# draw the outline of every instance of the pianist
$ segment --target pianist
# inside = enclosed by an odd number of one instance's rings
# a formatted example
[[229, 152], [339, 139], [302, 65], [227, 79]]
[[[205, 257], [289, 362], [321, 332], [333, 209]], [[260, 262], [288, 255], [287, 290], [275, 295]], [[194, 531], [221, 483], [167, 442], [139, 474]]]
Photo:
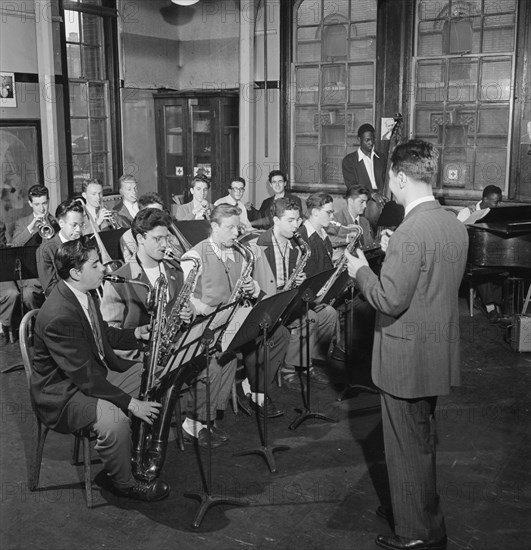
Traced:
[[481, 201], [475, 204], [460, 210], [457, 216], [459, 221], [466, 223], [467, 219], [476, 211], [484, 210], [488, 208], [496, 208], [502, 201], [502, 190], [497, 186], [493, 185], [489, 185], [484, 188]]

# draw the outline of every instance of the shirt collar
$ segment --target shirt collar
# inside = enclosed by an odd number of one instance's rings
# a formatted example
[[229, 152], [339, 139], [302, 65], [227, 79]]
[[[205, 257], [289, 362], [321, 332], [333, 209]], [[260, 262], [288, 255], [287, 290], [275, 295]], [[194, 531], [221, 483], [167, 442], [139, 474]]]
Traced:
[[317, 233], [323, 240], [327, 235], [327, 234], [324, 228], [321, 228], [321, 231], [318, 233], [314, 226], [313, 226], [309, 220], [305, 220], [304, 224], [307, 230], [308, 235], [308, 239], [310, 238], [313, 233]]
[[379, 158], [379, 154], [375, 153], [374, 149], [371, 150], [371, 154], [370, 156], [366, 155], [362, 152], [361, 148], [358, 148], [357, 152], [358, 154], [358, 160], [359, 162], [363, 161], [364, 158], [367, 158], [371, 160], [375, 157]]
[[234, 255], [234, 249], [225, 247], [223, 249], [216, 244], [210, 236], [209, 243], [212, 249], [218, 258], [222, 261], [228, 258], [234, 261], [235, 256]]
[[412, 209], [421, 204], [426, 202], [435, 201], [435, 197], [432, 195], [428, 195], [423, 197], [422, 197], [415, 200], [408, 204], [405, 208], [404, 217], [406, 217]]
[[64, 281], [65, 285], [71, 290], [78, 301], [84, 309], [88, 309], [88, 298], [87, 294], [82, 292], [75, 288], [70, 284], [66, 281]]

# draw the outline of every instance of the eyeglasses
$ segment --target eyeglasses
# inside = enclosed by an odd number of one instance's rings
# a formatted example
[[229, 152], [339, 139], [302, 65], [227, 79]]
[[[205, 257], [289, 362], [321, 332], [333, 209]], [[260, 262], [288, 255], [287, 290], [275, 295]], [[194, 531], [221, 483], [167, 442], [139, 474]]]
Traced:
[[158, 244], [160, 244], [164, 242], [167, 242], [169, 238], [169, 236], [161, 235], [163, 236], [157, 236], [151, 235], [146, 233], [146, 236], [148, 236], [152, 239]]
[[234, 191], [240, 192], [244, 192], [245, 188], [246, 187], [231, 187], [230, 189]]
[[335, 211], [333, 210], [326, 209], [324, 208], [320, 208], [321, 211], [325, 212], [328, 216], [332, 216], [333, 215]]
[[67, 226], [68, 224], [71, 228], [76, 229], [78, 228], [83, 230], [86, 226], [87, 225], [83, 222], [79, 223], [76, 222], [72, 223], [68, 223]]

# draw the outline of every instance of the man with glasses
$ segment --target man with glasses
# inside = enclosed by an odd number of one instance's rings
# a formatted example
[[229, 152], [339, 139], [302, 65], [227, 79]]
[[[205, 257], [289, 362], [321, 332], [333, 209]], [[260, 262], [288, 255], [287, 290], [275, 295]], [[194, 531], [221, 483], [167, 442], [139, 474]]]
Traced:
[[55, 216], [60, 228], [59, 232], [52, 238], [42, 243], [37, 250], [36, 256], [39, 279], [46, 296], [48, 296], [59, 280], [54, 255], [62, 243], [77, 239], [81, 236], [85, 225], [84, 220], [84, 211], [83, 206], [76, 200], [68, 199], [60, 204], [56, 209]]
[[238, 207], [241, 211], [239, 216], [240, 220], [240, 225], [244, 227], [247, 231], [254, 229], [249, 220], [247, 210], [252, 208], [251, 203], [244, 204], [242, 200], [246, 186], [245, 179], [241, 177], [237, 177], [232, 180], [228, 190], [230, 194], [217, 200], [214, 204], [215, 207], [221, 204], [229, 204]]

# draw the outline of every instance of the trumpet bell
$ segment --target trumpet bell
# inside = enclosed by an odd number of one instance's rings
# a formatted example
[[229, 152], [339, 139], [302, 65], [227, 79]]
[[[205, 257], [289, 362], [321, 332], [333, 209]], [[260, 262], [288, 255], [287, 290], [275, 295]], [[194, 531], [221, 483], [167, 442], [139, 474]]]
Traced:
[[39, 231], [39, 234], [43, 240], [48, 240], [52, 238], [55, 234], [55, 230], [54, 229], [51, 225], [44, 223], [39, 227], [38, 233]]

